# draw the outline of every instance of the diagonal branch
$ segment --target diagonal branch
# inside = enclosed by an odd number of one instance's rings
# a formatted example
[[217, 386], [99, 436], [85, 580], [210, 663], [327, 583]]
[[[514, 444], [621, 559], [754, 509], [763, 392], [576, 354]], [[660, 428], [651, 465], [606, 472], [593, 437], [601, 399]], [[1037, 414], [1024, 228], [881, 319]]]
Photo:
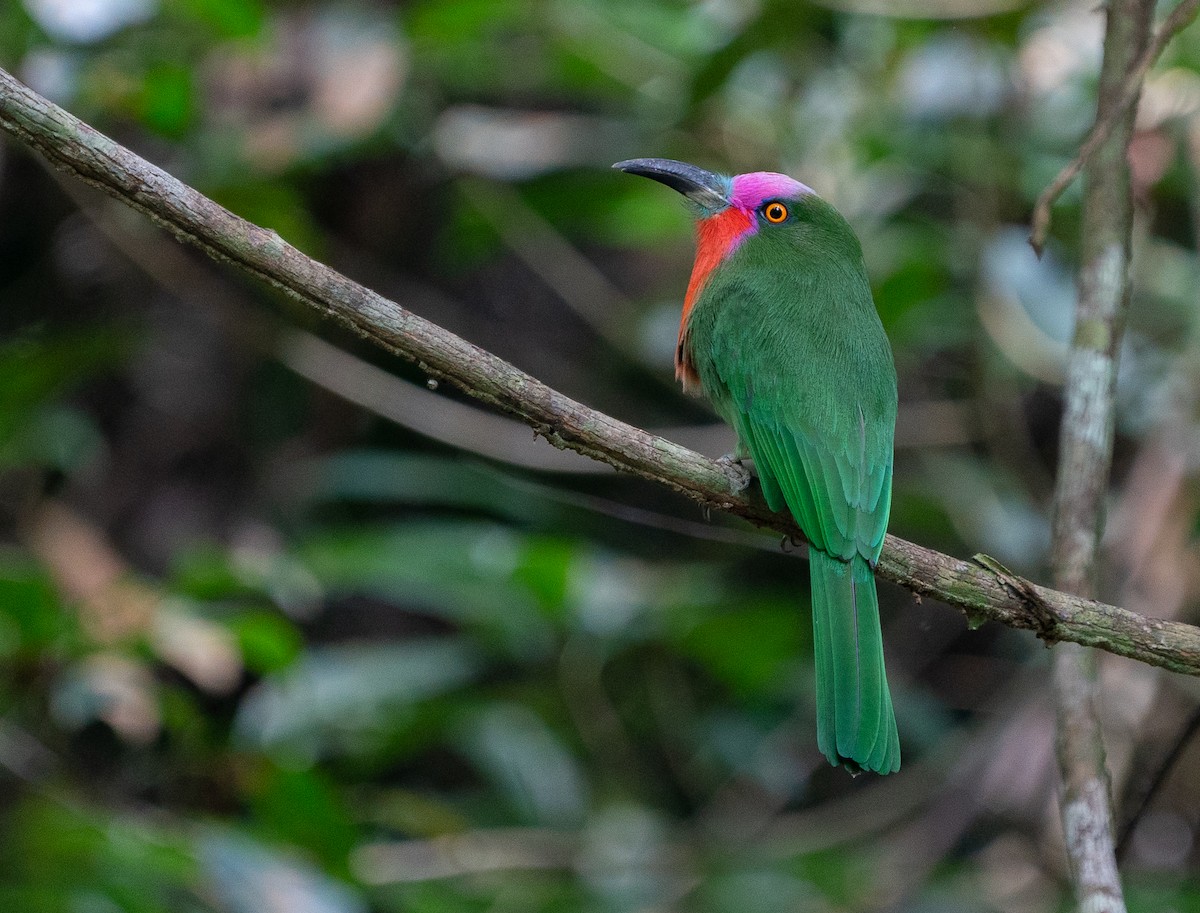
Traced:
[[[143, 212], [179, 238], [272, 284], [338, 320], [394, 354], [417, 364], [432, 377], [450, 382], [476, 398], [521, 419], [558, 447], [568, 448], [669, 487], [711, 507], [725, 510], [761, 527], [796, 537], [800, 532], [791, 519], [770, 511], [757, 490], [738, 491], [736, 473], [725, 465], [576, 402], [492, 354], [469, 343], [301, 253], [274, 233], [240, 218], [35, 93], [0, 68], [0, 128], [25, 142], [55, 165]], [[963, 611], [971, 625], [991, 621], [1038, 632], [1049, 640], [1073, 641], [1182, 673], [1200, 676], [1200, 629], [1181, 623], [1147, 618], [1128, 611], [1033, 584], [993, 568], [994, 562], [968, 562], [888, 535], [876, 573], [919, 595], [938, 599]]]
[[1200, 7], [1200, 0], [1181, 0], [1157, 29], [1145, 49], [1126, 73], [1115, 104], [1096, 120], [1075, 157], [1065, 165], [1039, 196], [1035, 204], [1029, 242], [1040, 258], [1051, 222], [1051, 210], [1056, 201], [1093, 157], [1106, 143], [1118, 125], [1134, 107], [1139, 97], [1145, 77], [1171, 39], [1195, 18]]

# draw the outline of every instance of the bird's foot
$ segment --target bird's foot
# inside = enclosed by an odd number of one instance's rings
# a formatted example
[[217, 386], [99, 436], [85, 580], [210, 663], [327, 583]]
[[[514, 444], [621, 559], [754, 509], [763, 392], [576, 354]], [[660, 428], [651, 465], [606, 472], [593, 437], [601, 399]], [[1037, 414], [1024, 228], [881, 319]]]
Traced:
[[793, 550], [801, 548], [805, 545], [807, 540], [799, 536], [792, 534], [781, 537], [780, 546], [782, 552], [787, 553]]
[[720, 465], [729, 479], [734, 494], [740, 494], [750, 487], [752, 476], [742, 461], [747, 457], [738, 451], [718, 458], [716, 462]]

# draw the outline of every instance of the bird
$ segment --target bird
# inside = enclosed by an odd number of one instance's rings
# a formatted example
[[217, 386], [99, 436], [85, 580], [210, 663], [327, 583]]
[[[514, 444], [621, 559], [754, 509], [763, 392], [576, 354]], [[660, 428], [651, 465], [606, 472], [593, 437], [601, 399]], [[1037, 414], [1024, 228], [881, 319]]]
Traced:
[[858, 238], [844, 217], [806, 185], [784, 174], [762, 171], [729, 177], [671, 159], [641, 158], [615, 163], [614, 169], [652, 179], [681, 193], [695, 216], [697, 251], [684, 299], [674, 361], [676, 376], [687, 393], [703, 394], [738, 436], [737, 460], [750, 457], [769, 508], [790, 513], [809, 543], [818, 748], [833, 766], [885, 775], [900, 770], [900, 745], [886, 672], [874, 568], [882, 550], [890, 512], [894, 438], [898, 395], [894, 356], [873, 299]]

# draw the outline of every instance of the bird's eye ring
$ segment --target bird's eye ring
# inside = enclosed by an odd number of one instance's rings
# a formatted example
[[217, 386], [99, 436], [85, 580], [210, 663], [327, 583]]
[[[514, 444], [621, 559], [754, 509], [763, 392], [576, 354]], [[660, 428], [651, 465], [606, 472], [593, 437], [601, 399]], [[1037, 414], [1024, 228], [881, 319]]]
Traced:
[[787, 208], [783, 203], [777, 202], [770, 202], [763, 210], [763, 214], [767, 221], [773, 224], [778, 224], [784, 222], [787, 218], [789, 213]]

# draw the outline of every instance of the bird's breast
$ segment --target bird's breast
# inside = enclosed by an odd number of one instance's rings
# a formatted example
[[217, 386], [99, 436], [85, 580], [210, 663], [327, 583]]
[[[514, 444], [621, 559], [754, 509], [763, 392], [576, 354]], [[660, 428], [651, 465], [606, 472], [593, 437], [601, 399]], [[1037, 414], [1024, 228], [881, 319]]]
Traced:
[[683, 306], [675, 356], [676, 377], [687, 393], [701, 393], [700, 380], [691, 358], [687, 341], [689, 319], [695, 305], [712, 273], [756, 227], [751, 212], [735, 207], [730, 208], [697, 222], [697, 251]]

